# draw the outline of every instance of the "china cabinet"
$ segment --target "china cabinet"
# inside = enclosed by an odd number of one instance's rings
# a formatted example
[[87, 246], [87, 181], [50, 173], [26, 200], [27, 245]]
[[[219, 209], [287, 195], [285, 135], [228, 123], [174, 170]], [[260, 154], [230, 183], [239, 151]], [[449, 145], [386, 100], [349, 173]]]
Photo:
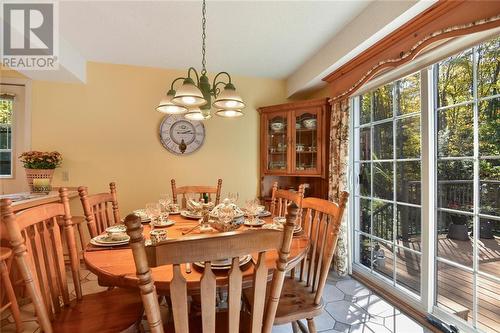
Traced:
[[327, 98], [324, 98], [263, 107], [258, 109], [260, 115], [261, 149], [261, 197], [265, 200], [270, 194], [270, 190], [274, 181], [278, 181], [280, 187], [297, 188], [300, 183], [310, 184], [306, 194], [321, 197], [327, 197], [328, 147], [330, 108]]

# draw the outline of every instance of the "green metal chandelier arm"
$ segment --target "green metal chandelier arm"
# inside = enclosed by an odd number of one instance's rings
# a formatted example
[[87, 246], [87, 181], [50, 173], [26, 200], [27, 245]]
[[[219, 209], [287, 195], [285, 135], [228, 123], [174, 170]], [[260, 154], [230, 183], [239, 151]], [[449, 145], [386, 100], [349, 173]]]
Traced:
[[191, 72], [193, 71], [195, 73], [196, 77], [196, 85], [199, 86], [200, 84], [200, 80], [199, 75], [195, 68], [194, 67], [190, 67], [188, 70], [188, 78], [191, 78]]
[[179, 77], [177, 78], [172, 81], [170, 90], [172, 91], [176, 91], [174, 89], [174, 85], [177, 81], [181, 80], [185, 80], [185, 77]]
[[[212, 89], [213, 95], [217, 97], [218, 93], [220, 90], [218, 87], [219, 84], [227, 85], [232, 83], [230, 74], [226, 72], [220, 72], [213, 78]], [[217, 79], [222, 75], [226, 75], [228, 79], [229, 82], [219, 81], [217, 83]]]

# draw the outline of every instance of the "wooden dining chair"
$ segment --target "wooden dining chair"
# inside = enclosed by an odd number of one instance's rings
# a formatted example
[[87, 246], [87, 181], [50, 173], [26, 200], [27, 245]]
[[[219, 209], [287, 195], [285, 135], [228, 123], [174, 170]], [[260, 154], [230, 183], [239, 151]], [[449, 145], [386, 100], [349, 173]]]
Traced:
[[5, 295], [8, 301], [0, 307], [0, 314], [4, 311], [10, 308], [10, 310], [16, 326], [16, 332], [23, 332], [23, 326], [21, 318], [19, 306], [16, 297], [12, 284], [10, 277], [10, 271], [12, 256], [12, 249], [5, 247], [0, 247], [0, 285], [2, 285], [2, 290], [0, 293], [0, 301], [3, 301]]
[[211, 202], [212, 200], [212, 195], [215, 195], [215, 205], [218, 205], [220, 203], [220, 199], [222, 186], [222, 179], [218, 179], [217, 186], [185, 186], [177, 187], [175, 179], [171, 179], [172, 199], [174, 204], [178, 204], [178, 195], [182, 195], [181, 208], [186, 208], [187, 202], [187, 196], [191, 194], [198, 195], [198, 199], [202, 199], [203, 193], [207, 193]]
[[[135, 261], [138, 280], [151, 333], [162, 333], [169, 330], [163, 326], [158, 302], [150, 267], [168, 265], [172, 267], [173, 276], [170, 282], [170, 294], [175, 332], [201, 332], [205, 333], [226, 332], [234, 333], [243, 332], [271, 332], [284, 278], [293, 235], [294, 221], [292, 215], [288, 218], [283, 231], [261, 229], [194, 236], [162, 242], [155, 246], [145, 246], [140, 218], [134, 215], [128, 215], [125, 220]], [[188, 313], [187, 282], [181, 264], [204, 261], [204, 270], [200, 281], [201, 299], [201, 321], [190, 320]], [[238, 259], [247, 254], [259, 254], [255, 264], [249, 263], [254, 270], [253, 277], [253, 287], [250, 292], [255, 299], [250, 305], [252, 312], [249, 318], [240, 318], [245, 312], [241, 312], [242, 274]], [[221, 280], [228, 283], [228, 310], [224, 312], [216, 312], [216, 289]], [[266, 304], [266, 287], [269, 273], [265, 257], [270, 255], [269, 251], [277, 251], [276, 267], [274, 271], [271, 284], [267, 292], [270, 296]], [[217, 274], [217, 279], [211, 267], [211, 261], [231, 258], [231, 268], [226, 275]]]
[[[300, 185], [297, 192], [278, 188], [278, 182], [274, 182], [272, 189], [272, 196], [271, 200], [270, 211], [273, 217], [281, 216], [282, 217], [286, 216], [287, 212], [287, 208], [290, 203], [294, 202], [300, 209], [301, 203], [304, 197], [304, 185]], [[299, 220], [300, 222], [300, 215]]]
[[91, 238], [95, 237], [104, 232], [107, 227], [117, 224], [121, 222], [117, 198], [116, 184], [112, 181], [109, 185], [110, 191], [109, 193], [101, 193], [90, 195], [88, 193], [88, 188], [84, 186], [80, 186], [78, 190], [84, 213], [86, 222], [78, 224], [78, 229], [83, 247], [87, 242], [82, 237], [82, 235], [88, 233]]
[[[338, 204], [323, 199], [313, 198], [306, 198], [302, 201], [303, 215], [303, 224], [304, 232], [309, 236], [310, 242], [309, 250], [305, 258], [300, 265], [300, 273], [296, 278], [288, 276], [285, 280], [274, 323], [276, 325], [291, 323], [294, 333], [298, 331], [316, 333], [314, 318], [322, 313], [323, 309], [322, 297], [338, 238], [339, 230], [348, 196], [348, 192], [342, 192]], [[307, 318], [307, 330], [299, 320]]]
[[[16, 262], [28, 294], [32, 301], [37, 318], [43, 332], [48, 333], [56, 332], [61, 333], [93, 332], [108, 333], [121, 332], [133, 328], [139, 324], [143, 311], [140, 295], [137, 291], [116, 289], [83, 296], [80, 280], [80, 266], [67, 190], [63, 188], [59, 189], [61, 202], [51, 203], [27, 209], [15, 215], [9, 199], [0, 199], [0, 210], [3, 226], [8, 236]], [[68, 281], [65, 268], [63, 238], [69, 254], [71, 276]], [[74, 289], [76, 300], [70, 297], [71, 285]]]

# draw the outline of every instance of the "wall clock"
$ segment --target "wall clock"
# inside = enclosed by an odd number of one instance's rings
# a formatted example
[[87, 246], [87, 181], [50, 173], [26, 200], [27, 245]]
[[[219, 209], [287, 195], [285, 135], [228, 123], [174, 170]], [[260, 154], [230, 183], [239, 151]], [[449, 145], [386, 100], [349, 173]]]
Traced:
[[193, 121], [186, 119], [181, 115], [166, 115], [160, 125], [160, 140], [163, 146], [169, 151], [175, 154], [182, 155], [186, 155], [197, 151], [203, 144], [205, 136], [205, 129], [203, 123], [198, 121]]

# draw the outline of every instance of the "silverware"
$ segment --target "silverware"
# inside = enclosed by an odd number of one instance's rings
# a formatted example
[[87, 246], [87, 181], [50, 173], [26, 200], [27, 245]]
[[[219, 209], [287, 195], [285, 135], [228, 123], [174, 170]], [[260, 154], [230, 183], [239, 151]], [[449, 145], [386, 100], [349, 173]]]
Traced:
[[191, 263], [186, 263], [185, 265], [186, 273], [189, 274], [191, 273]]
[[201, 226], [201, 224], [199, 224], [195, 226], [187, 231], [183, 232], [182, 231], [182, 235], [185, 235], [190, 233], [195, 230]]

